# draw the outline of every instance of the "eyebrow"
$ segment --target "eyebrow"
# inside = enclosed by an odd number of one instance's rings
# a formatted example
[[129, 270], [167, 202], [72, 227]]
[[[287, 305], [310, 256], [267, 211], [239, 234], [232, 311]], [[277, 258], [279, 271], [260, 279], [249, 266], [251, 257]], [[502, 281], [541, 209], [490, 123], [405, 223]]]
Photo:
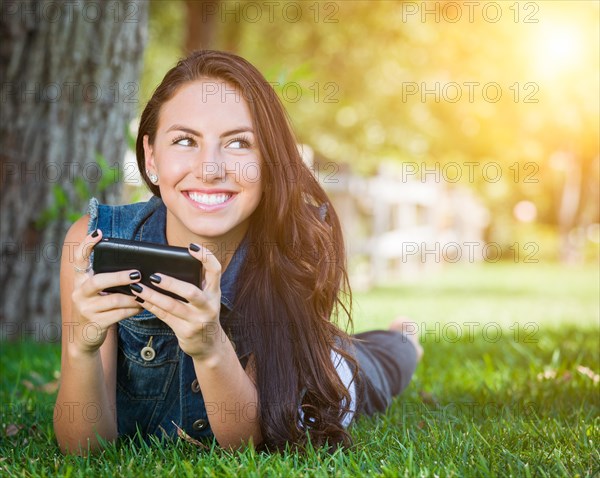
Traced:
[[[166, 131], [167, 133], [173, 131], [180, 131], [188, 133], [199, 137], [203, 137], [202, 133], [186, 126], [176, 124], [169, 127]], [[245, 132], [254, 133], [251, 127], [242, 126], [225, 132], [220, 135], [221, 138], [241, 133]]]

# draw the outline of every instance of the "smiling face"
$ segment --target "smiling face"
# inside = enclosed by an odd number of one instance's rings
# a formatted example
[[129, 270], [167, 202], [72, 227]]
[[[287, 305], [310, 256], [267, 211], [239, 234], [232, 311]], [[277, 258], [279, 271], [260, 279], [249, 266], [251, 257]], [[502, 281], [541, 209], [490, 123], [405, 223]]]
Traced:
[[144, 148], [146, 167], [148, 171], [157, 175], [161, 196], [167, 208], [167, 220], [166, 233], [169, 244], [187, 247], [190, 242], [211, 243], [220, 248], [235, 246], [241, 241], [248, 227], [250, 217], [258, 205], [262, 195], [261, 170], [261, 160], [257, 145], [252, 118], [243, 95], [232, 86], [220, 80], [207, 79], [188, 83], [181, 87], [171, 99], [162, 105], [154, 142], [150, 145], [148, 135], [144, 136]]

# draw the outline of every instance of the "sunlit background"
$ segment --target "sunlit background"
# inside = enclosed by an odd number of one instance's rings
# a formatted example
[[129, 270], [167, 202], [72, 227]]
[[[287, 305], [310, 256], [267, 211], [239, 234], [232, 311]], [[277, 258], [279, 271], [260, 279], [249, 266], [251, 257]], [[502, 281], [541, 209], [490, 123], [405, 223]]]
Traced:
[[[458, 263], [483, 261], [537, 264], [560, 261], [571, 264], [598, 261], [599, 228], [599, 2], [581, 1], [493, 2], [411, 2], [389, 1], [295, 2], [197, 2], [173, 1], [151, 3], [149, 44], [146, 50], [139, 109], [174, 61], [191, 49], [205, 47], [234, 51], [250, 60], [273, 82], [290, 115], [306, 159], [330, 195], [341, 216], [346, 233], [353, 282], [359, 287], [406, 277]], [[124, 200], [143, 196], [142, 190], [129, 185]], [[198, 38], [199, 22], [208, 33]]]

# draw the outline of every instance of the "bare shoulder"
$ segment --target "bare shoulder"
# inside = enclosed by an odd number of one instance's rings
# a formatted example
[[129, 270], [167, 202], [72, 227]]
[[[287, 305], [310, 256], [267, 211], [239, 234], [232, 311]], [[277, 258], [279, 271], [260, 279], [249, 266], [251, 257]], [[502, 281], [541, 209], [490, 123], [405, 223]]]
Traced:
[[84, 238], [87, 234], [88, 225], [89, 221], [89, 214], [85, 214], [85, 215], [81, 217], [74, 223], [71, 226], [68, 230], [65, 237], [65, 243], [70, 242], [77, 242], [78, 245]]
[[[75, 254], [76, 250], [84, 240], [87, 235], [87, 231], [89, 219], [89, 215], [87, 213], [70, 226], [65, 236], [62, 247], [62, 256], [61, 261], [63, 271], [66, 263], [73, 265], [75, 259]], [[61, 277], [64, 275], [62, 270], [61, 272]]]

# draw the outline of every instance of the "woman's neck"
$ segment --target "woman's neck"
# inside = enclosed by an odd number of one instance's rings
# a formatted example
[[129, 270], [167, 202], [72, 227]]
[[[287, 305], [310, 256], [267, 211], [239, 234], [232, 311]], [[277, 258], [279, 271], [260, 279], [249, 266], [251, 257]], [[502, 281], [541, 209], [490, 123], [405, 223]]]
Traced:
[[175, 228], [170, 228], [168, 219], [167, 221], [166, 232], [166, 239], [168, 245], [183, 247], [188, 248], [190, 243], [194, 243], [210, 250], [216, 257], [219, 261], [224, 272], [238, 247], [243, 239], [247, 228], [230, 230], [226, 235], [215, 237], [205, 237], [194, 234], [192, 231], [180, 231]]

